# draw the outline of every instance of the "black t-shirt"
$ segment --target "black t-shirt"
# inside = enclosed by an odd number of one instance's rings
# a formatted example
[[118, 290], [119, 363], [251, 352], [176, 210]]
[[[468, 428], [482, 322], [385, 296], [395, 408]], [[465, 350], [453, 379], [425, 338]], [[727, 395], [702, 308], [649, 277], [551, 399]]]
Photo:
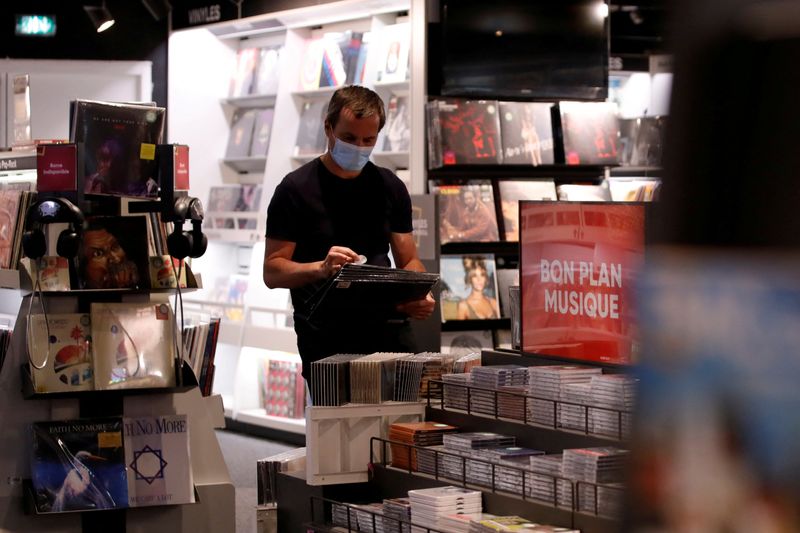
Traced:
[[[389, 266], [390, 233], [410, 233], [412, 229], [410, 197], [404, 184], [394, 173], [369, 162], [357, 177], [345, 180], [331, 173], [318, 157], [287, 175], [277, 187], [268, 208], [266, 237], [273, 239], [294, 242], [296, 246], [292, 257], [293, 261], [304, 263], [323, 260], [332, 246], [345, 246], [366, 257], [368, 264]], [[290, 290], [296, 317], [302, 319], [306, 311], [305, 302], [323, 282]]]

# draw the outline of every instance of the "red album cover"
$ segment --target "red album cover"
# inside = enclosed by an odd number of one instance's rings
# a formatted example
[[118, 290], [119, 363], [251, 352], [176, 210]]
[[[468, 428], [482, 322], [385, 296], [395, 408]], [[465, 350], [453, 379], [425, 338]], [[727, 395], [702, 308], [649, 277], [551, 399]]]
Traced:
[[497, 164], [502, 163], [498, 113], [498, 102], [494, 101], [451, 99], [442, 99], [437, 102], [436, 110], [439, 120], [442, 160], [442, 165], [465, 164]]
[[37, 148], [37, 179], [36, 188], [37, 192], [53, 192], [76, 191], [78, 171], [77, 167], [78, 157], [77, 146], [73, 144], [39, 144]]
[[644, 206], [640, 204], [623, 204], [543, 202], [522, 201], [520, 205], [522, 346], [523, 352], [547, 354], [583, 360], [623, 364], [633, 363], [639, 340], [635, 303], [635, 284], [644, 259]]
[[618, 164], [620, 156], [619, 147], [620, 129], [615, 104], [608, 102], [561, 102], [559, 105], [562, 125], [565, 161], [569, 165], [609, 165]]
[[156, 196], [158, 191], [155, 149], [162, 139], [166, 109], [154, 106], [78, 100], [73, 102], [70, 142], [83, 142], [85, 147], [84, 164], [84, 192], [92, 193], [137, 196]]

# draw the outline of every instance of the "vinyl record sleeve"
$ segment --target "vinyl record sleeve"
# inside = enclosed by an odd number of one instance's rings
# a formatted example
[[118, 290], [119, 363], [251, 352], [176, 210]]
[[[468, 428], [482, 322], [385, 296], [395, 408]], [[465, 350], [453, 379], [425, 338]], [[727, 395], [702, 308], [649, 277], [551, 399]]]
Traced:
[[92, 330], [94, 353], [95, 389], [106, 389], [171, 387], [175, 385], [175, 327], [173, 314], [169, 304], [95, 303], [91, 304]]
[[33, 445], [31, 456], [31, 473], [35, 500], [39, 512], [57, 512], [124, 508], [128, 506], [127, 482], [123, 448], [122, 419], [118, 417], [32, 423]]
[[165, 415], [152, 417], [123, 418], [125, 445], [125, 463], [127, 468], [128, 498], [130, 507], [158, 505], [172, 505], [195, 502], [194, 489], [189, 451], [189, 427], [186, 415]]
[[29, 357], [40, 367], [43, 363], [45, 368], [37, 368], [31, 365], [31, 376], [34, 388], [39, 393], [90, 390], [94, 389], [91, 336], [91, 323], [89, 314], [74, 313], [64, 314], [51, 313], [46, 316], [39, 314], [29, 316], [27, 332]]
[[146, 197], [153, 197], [158, 195], [157, 168], [155, 157], [155, 146], [162, 142], [166, 111], [164, 107], [83, 100], [77, 100], [72, 103], [72, 115], [70, 142], [83, 143], [85, 148], [84, 163], [84, 191], [88, 193]]

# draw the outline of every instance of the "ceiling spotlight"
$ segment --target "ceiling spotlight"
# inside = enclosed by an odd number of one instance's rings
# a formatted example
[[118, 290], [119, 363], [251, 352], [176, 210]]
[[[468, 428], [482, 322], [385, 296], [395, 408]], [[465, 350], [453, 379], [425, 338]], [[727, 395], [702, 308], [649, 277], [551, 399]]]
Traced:
[[99, 33], [104, 31], [111, 27], [115, 22], [114, 18], [106, 7], [104, 1], [101, 6], [83, 6], [85, 10], [96, 30]]

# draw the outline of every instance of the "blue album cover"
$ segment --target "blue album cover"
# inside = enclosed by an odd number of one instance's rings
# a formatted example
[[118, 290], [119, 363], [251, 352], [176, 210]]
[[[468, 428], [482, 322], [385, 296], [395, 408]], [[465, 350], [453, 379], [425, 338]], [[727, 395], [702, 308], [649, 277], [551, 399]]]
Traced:
[[118, 417], [32, 423], [33, 443], [31, 463], [32, 480], [36, 504], [39, 512], [59, 512], [119, 508], [128, 507], [128, 494], [122, 431], [122, 419]]

